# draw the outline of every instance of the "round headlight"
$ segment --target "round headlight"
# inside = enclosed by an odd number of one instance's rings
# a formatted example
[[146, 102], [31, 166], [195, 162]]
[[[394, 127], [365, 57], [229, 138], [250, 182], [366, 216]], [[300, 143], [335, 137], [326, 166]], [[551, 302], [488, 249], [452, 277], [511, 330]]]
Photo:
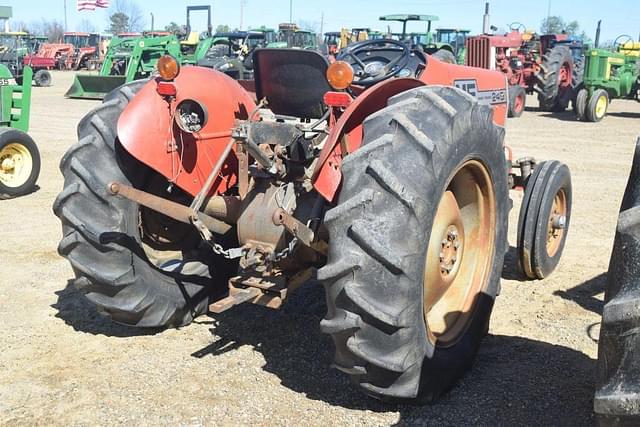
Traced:
[[180, 102], [176, 108], [175, 117], [176, 122], [179, 128], [188, 133], [196, 133], [201, 131], [207, 123], [208, 116], [206, 108], [202, 104], [197, 101], [189, 99], [187, 99]]

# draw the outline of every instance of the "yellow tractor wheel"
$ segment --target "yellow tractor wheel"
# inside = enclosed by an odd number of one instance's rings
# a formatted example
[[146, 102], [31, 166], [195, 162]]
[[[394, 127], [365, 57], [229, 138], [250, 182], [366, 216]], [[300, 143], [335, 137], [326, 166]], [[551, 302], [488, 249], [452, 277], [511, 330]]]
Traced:
[[39, 152], [36, 145], [29, 135], [21, 131], [13, 129], [0, 130], [0, 198], [10, 198], [26, 194], [33, 190], [40, 171], [40, 159]]

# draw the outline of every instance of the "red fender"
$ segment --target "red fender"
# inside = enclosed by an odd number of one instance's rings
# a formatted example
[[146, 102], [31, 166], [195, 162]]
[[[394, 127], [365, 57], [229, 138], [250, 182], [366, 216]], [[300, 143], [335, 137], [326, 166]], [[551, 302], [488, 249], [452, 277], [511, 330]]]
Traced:
[[[159, 173], [188, 193], [195, 196], [204, 185], [207, 178], [231, 137], [231, 132], [237, 120], [247, 120], [250, 114], [256, 106], [250, 94], [231, 78], [224, 74], [210, 69], [184, 66], [174, 82], [177, 93], [175, 100], [168, 101], [156, 92], [157, 82], [152, 80], [142, 88], [123, 111], [118, 121], [117, 132], [120, 143], [132, 156]], [[201, 103], [207, 110], [208, 119], [202, 130], [196, 134], [187, 133], [178, 128], [173, 119], [175, 107], [184, 99], [192, 99]], [[237, 181], [237, 159], [233, 151], [229, 156], [212, 188], [212, 193], [222, 193], [234, 186]]]
[[429, 57], [425, 70], [421, 74], [419, 79], [407, 78], [390, 79], [377, 84], [360, 95], [346, 109], [330, 132], [329, 136], [321, 152], [313, 177], [314, 188], [329, 202], [333, 202], [342, 180], [341, 165], [343, 156], [339, 142], [346, 136], [346, 146], [349, 152], [355, 151], [362, 144], [362, 122], [371, 114], [385, 107], [389, 98], [404, 91], [425, 85], [440, 85], [455, 86], [475, 96], [481, 103], [490, 105], [494, 110], [493, 121], [500, 126], [504, 126], [507, 114], [507, 98], [506, 80], [503, 74], [495, 71], [463, 66], [448, 64]]

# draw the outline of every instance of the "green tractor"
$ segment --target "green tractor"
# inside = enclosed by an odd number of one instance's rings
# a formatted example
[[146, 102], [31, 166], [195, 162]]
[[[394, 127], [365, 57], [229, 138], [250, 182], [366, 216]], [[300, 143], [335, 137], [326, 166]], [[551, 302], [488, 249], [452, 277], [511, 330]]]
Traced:
[[182, 59], [181, 48], [178, 38], [174, 35], [154, 37], [123, 38], [116, 37], [112, 39], [104, 61], [98, 74], [77, 74], [71, 87], [65, 94], [66, 98], [89, 99], [103, 99], [105, 95], [123, 84], [150, 76], [154, 69], [159, 58], [166, 54]]
[[[89, 99], [103, 99], [109, 92], [126, 83], [136, 80], [147, 78], [155, 71], [157, 61], [163, 56], [168, 54], [177, 59], [179, 63], [194, 65], [205, 56], [211, 47], [214, 39], [211, 35], [211, 6], [187, 6], [187, 31], [181, 41], [175, 34], [159, 33], [145, 33], [140, 37], [114, 37], [111, 41], [99, 74], [77, 74], [71, 87], [64, 96], [68, 98]], [[201, 34], [191, 31], [190, 20], [191, 11], [208, 11], [208, 27], [207, 32]]]
[[253, 54], [255, 50], [265, 46], [265, 33], [260, 31], [235, 31], [237, 32], [219, 33], [214, 34], [213, 44], [202, 58], [197, 61], [197, 65], [202, 67], [211, 68], [222, 72], [237, 80], [249, 80], [253, 79]]
[[630, 36], [622, 35], [615, 40], [613, 51], [597, 48], [592, 49], [586, 52], [583, 79], [583, 83], [576, 96], [574, 108], [577, 119], [582, 121], [597, 122], [603, 119], [607, 112], [609, 103], [616, 98], [634, 99], [639, 102], [638, 94], [640, 87], [640, 43], [633, 40]]
[[317, 35], [313, 32], [308, 30], [304, 30], [300, 28], [295, 24], [289, 23], [281, 23], [279, 27], [278, 33], [275, 41], [267, 44], [267, 48], [290, 48], [313, 49], [318, 49]]
[[0, 64], [0, 199], [5, 199], [27, 194], [33, 190], [40, 171], [40, 157], [38, 149], [32, 138], [27, 134], [29, 126], [31, 91], [33, 72], [31, 68], [27, 66], [23, 68], [23, 81], [21, 85], [16, 84], [13, 75], [6, 65]]
[[[393, 33], [398, 39], [409, 44], [414, 48], [422, 50], [426, 53], [433, 56], [442, 61], [453, 64], [457, 63], [457, 51], [451, 43], [438, 41], [438, 33], [434, 33], [431, 28], [434, 21], [438, 21], [440, 17], [433, 15], [405, 14], [395, 14], [382, 16], [378, 20], [389, 22], [401, 22], [403, 26], [401, 33]], [[407, 33], [407, 23], [412, 21], [427, 22], [427, 27], [426, 32], [420, 33]], [[461, 48], [464, 49], [464, 42]]]
[[470, 30], [464, 29], [438, 28], [436, 31], [436, 35], [435, 40], [436, 46], [444, 47], [445, 46], [450, 46], [457, 63], [461, 65], [465, 65], [466, 53], [466, 40], [467, 36], [470, 32]]

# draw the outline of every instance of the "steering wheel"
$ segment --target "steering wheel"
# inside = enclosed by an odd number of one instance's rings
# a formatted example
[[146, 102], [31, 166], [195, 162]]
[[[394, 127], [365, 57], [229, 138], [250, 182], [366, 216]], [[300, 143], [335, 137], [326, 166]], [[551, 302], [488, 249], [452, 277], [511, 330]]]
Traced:
[[632, 37], [628, 35], [625, 34], [618, 36], [614, 41], [613, 45], [616, 50], [619, 50], [624, 47], [627, 43], [632, 42], [633, 44], [634, 40], [633, 37]]
[[[354, 69], [354, 84], [366, 87], [371, 86], [379, 82], [397, 75], [400, 71], [406, 67], [410, 59], [411, 51], [410, 47], [400, 41], [388, 39], [379, 39], [375, 40], [368, 40], [355, 43], [340, 51], [336, 59], [345, 61], [350, 63]], [[396, 58], [390, 61], [386, 58], [375, 55], [376, 52], [385, 50], [397, 51], [401, 54]]]
[[526, 26], [523, 24], [519, 22], [514, 22], [510, 24], [509, 25], [509, 29], [512, 31], [519, 31], [519, 33], [521, 28], [523, 33], [526, 31]]

